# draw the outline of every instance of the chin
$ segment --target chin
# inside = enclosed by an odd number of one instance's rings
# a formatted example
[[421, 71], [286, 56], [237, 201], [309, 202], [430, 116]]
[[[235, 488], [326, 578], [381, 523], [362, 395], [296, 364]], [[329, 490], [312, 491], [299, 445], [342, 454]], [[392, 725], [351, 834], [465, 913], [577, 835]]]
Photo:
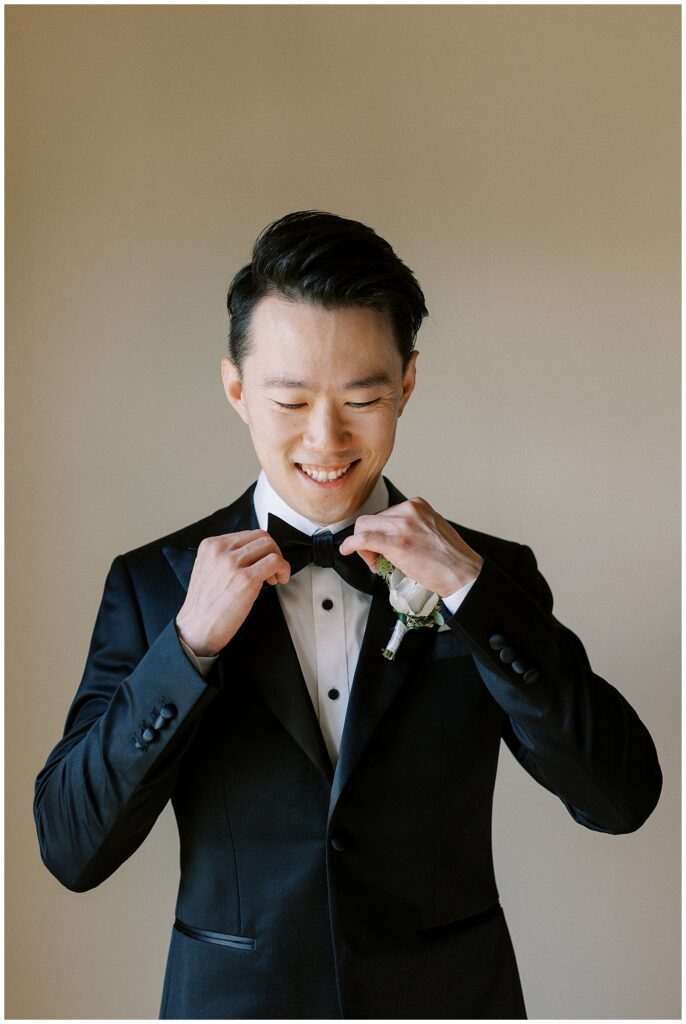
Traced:
[[309, 508], [312, 513], [307, 517], [317, 520], [324, 518], [331, 522], [335, 522], [354, 513], [361, 503], [356, 499], [341, 500], [340, 498], [323, 496], [322, 498], [305, 500], [301, 496], [301, 504]]
[[354, 514], [362, 503], [358, 496], [344, 498], [330, 496], [323, 496], [317, 499], [310, 496], [309, 500], [300, 494], [298, 503], [293, 502], [293, 507], [307, 518], [313, 521], [324, 525], [338, 522]]

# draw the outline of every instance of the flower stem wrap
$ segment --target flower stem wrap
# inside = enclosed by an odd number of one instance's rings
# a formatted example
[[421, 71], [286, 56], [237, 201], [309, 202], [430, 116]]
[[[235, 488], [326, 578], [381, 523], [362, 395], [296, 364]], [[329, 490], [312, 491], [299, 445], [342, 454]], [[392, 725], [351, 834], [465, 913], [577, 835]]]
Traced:
[[397, 651], [401, 641], [407, 631], [408, 627], [402, 616], [399, 616], [395, 624], [394, 629], [388, 644], [382, 651], [384, 657], [389, 660], [393, 660]]

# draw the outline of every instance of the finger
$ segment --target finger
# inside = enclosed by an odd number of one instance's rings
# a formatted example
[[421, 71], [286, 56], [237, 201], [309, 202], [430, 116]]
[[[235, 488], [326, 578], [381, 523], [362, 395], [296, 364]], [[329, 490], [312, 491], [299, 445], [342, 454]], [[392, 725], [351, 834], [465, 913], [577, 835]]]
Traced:
[[350, 552], [345, 552], [343, 554], [361, 557], [369, 569], [376, 574], [377, 570], [377, 563], [380, 555], [384, 554], [389, 549], [385, 546], [384, 551], [378, 551], [363, 547], [358, 549]]
[[434, 512], [430, 505], [421, 497], [414, 497], [396, 505], [384, 509], [377, 513], [364, 515], [359, 516], [356, 520], [356, 525], [361, 524], [362, 526], [369, 525], [378, 519], [382, 518], [387, 519], [391, 518], [404, 519], [416, 519], [421, 512]]
[[261, 529], [238, 531], [234, 533], [225, 535], [224, 536], [229, 536], [243, 542], [262, 536], [270, 536], [267, 532]]
[[290, 564], [281, 556], [275, 552], [268, 552], [265, 556], [257, 561], [252, 566], [248, 567], [258, 579], [270, 581], [273, 576], [275, 578], [275, 582], [284, 584], [288, 582], [290, 578]]
[[258, 530], [250, 530], [238, 531], [234, 533], [220, 534], [208, 539], [217, 542], [221, 542], [222, 546], [230, 550], [236, 550], [253, 541], [262, 537], [269, 537], [269, 534], [265, 531], [257, 529]]
[[376, 563], [379, 555], [369, 550], [360, 550], [355, 553], [360, 556], [365, 562], [370, 570], [376, 573]]
[[374, 530], [377, 524], [381, 523], [384, 528], [390, 528], [394, 520], [396, 523], [406, 521], [411, 508], [408, 503], [408, 507], [406, 510], [403, 505], [398, 506], [394, 506], [372, 515], [362, 515], [357, 518], [355, 522], [355, 533], [366, 530]]
[[375, 552], [380, 554], [385, 552], [388, 548], [393, 546], [392, 533], [385, 533], [381, 531], [362, 530], [344, 539], [339, 548], [340, 552], [344, 555], [348, 555], [354, 552], [360, 552], [364, 550]]
[[258, 559], [262, 558], [271, 551], [282, 558], [282, 553], [275, 541], [267, 533], [245, 542], [241, 547], [233, 552], [235, 563], [238, 567], [244, 567], [255, 563]]

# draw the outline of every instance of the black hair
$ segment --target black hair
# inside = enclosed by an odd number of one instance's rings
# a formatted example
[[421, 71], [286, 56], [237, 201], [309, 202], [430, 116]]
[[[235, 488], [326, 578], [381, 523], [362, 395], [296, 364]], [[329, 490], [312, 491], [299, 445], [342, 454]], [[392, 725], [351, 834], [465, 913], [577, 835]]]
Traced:
[[428, 315], [423, 293], [414, 274], [394, 252], [391, 246], [371, 228], [359, 222], [318, 210], [291, 212], [271, 223], [260, 233], [253, 247], [252, 260], [235, 275], [229, 287], [227, 302], [230, 320], [229, 353], [240, 374], [250, 347], [249, 331], [252, 313], [258, 301], [267, 294], [278, 294], [294, 301], [304, 301], [330, 309], [347, 306], [368, 306], [390, 318], [405, 372], [423, 318]]

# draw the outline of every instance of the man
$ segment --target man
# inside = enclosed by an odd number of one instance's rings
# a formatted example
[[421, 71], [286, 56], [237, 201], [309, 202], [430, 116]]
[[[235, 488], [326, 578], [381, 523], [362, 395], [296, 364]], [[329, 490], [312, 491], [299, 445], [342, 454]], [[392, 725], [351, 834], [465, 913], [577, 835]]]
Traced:
[[[113, 559], [84, 672], [60, 741], [37, 778], [34, 810], [42, 857], [57, 879], [76, 892], [97, 886], [136, 850], [171, 797], [180, 832], [181, 876], [161, 1006], [162, 1018], [525, 1018], [517, 969], [493, 874], [490, 833], [492, 797], [501, 738], [535, 780], [559, 796], [576, 822], [600, 832], [627, 833], [643, 824], [660, 797], [661, 773], [652, 739], [634, 711], [614, 688], [592, 672], [581, 642], [552, 616], [552, 596], [529, 548], [449, 522], [420, 497], [407, 498], [381, 473], [393, 449], [396, 426], [415, 384], [415, 337], [427, 310], [417, 280], [384, 240], [360, 223], [312, 210], [288, 215], [265, 229], [229, 290], [230, 356], [221, 362], [226, 398], [248, 426], [262, 469], [258, 480], [233, 503], [191, 526]], [[442, 599], [443, 626], [408, 631], [393, 661], [381, 656], [396, 621], [385, 580], [374, 572], [378, 555]]]

